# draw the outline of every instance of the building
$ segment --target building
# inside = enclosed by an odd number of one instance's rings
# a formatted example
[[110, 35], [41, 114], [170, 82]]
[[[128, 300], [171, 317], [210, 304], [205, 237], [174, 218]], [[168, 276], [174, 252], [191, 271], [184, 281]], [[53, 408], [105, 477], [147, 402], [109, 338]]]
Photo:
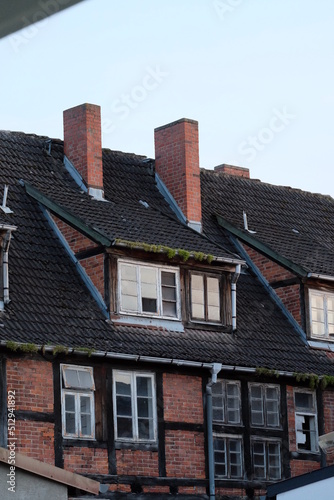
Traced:
[[[100, 108], [86, 103], [64, 112], [64, 141], [15, 132], [0, 131], [0, 189], [4, 192], [0, 220], [2, 257], [0, 346], [1, 350], [0, 446], [8, 447], [15, 437], [17, 452], [110, 486], [98, 498], [166, 498], [252, 498], [265, 495], [268, 484], [325, 466], [326, 458], [318, 448], [318, 436], [333, 430], [332, 416], [334, 371], [329, 330], [314, 339], [296, 313], [303, 290], [315, 281], [317, 298], [326, 280], [325, 306], [314, 305], [309, 325], [325, 316], [324, 324], [331, 328], [330, 267], [317, 268], [312, 244], [302, 253], [292, 238], [300, 234], [303, 245], [308, 239], [294, 219], [291, 234], [278, 231], [271, 216], [266, 219], [260, 203], [265, 198], [256, 191], [245, 203], [245, 195], [260, 185], [264, 193], [276, 188], [234, 174], [248, 175], [245, 169], [223, 166], [222, 171], [199, 171], [198, 122], [183, 119], [155, 130], [156, 160], [101, 148]], [[321, 241], [323, 235], [315, 229], [320, 205], [332, 221], [334, 200], [316, 195], [300, 194], [313, 201], [312, 228]], [[323, 262], [330, 263], [331, 249], [323, 242]], [[270, 280], [265, 271], [271, 267], [283, 274]], [[9, 425], [7, 409], [15, 413], [15, 429]], [[252, 218], [251, 206], [255, 209], [259, 219]], [[82, 492], [73, 492], [73, 497], [84, 498]], [[281, 207], [282, 220], [285, 216], [283, 199]], [[308, 213], [302, 212], [306, 227]], [[262, 242], [262, 228], [268, 239]], [[297, 274], [302, 269], [311, 276]], [[291, 253], [286, 255], [283, 242]]]

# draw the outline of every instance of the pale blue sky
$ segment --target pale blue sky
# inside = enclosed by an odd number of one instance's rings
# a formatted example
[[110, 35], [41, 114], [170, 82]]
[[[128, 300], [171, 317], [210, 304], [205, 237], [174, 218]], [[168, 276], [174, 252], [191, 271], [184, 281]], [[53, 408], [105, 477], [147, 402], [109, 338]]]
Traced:
[[[15, 130], [63, 138], [62, 110], [87, 101], [101, 106], [103, 122], [103, 147], [154, 156], [154, 128], [184, 117], [198, 120], [200, 132], [200, 164], [208, 169], [222, 163], [250, 167], [252, 177], [276, 184], [287, 185], [334, 196], [333, 150], [334, 146], [334, 0], [150, 0], [87, 0], [77, 5], [0, 41], [1, 78], [0, 83], [1, 96], [0, 129]], [[42, 18], [49, 0], [40, 1]]]

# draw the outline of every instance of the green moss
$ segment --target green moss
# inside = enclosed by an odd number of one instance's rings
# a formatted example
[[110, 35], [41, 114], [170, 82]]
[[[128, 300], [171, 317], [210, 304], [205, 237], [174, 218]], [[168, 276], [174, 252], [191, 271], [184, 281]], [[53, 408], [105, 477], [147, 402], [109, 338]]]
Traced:
[[68, 354], [69, 350], [68, 348], [62, 345], [58, 345], [54, 347], [52, 352], [55, 357], [58, 354]]
[[182, 249], [178, 249], [177, 252], [178, 254], [183, 260], [185, 263], [189, 258], [191, 254], [189, 253], [191, 252]]
[[77, 351], [84, 353], [86, 353], [88, 356], [89, 358], [95, 351], [95, 349], [94, 348], [82, 347], [75, 347], [74, 350]]
[[12, 351], [14, 351], [14, 352], [18, 350], [19, 346], [19, 344], [13, 341], [7, 341], [6, 344], [6, 348], [7, 348]]
[[170, 259], [174, 258], [176, 254], [176, 250], [168, 247], [163, 247], [163, 252], [164, 250], [167, 254], [167, 257]]
[[277, 370], [269, 369], [262, 367], [257, 367], [256, 369], [256, 373], [258, 376], [262, 376], [273, 377], [279, 378], [279, 373]]
[[24, 343], [26, 344], [21, 344], [19, 345], [19, 349], [21, 352], [28, 353], [37, 353], [38, 351], [38, 346], [32, 343]]

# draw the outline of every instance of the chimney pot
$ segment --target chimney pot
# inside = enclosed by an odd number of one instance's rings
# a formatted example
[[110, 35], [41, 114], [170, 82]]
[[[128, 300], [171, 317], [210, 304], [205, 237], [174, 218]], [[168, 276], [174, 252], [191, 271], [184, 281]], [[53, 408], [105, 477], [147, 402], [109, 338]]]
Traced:
[[222, 173], [239, 177], [250, 178], [250, 172], [248, 168], [240, 167], [226, 164], [222, 164], [215, 167], [214, 166], [214, 171], [220, 173]]

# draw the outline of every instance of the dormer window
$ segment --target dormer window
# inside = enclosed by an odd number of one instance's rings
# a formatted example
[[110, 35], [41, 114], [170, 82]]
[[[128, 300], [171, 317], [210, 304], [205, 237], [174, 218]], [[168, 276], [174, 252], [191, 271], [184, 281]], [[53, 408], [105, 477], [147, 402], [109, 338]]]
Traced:
[[221, 306], [221, 278], [211, 274], [192, 272], [190, 275], [190, 292], [191, 314], [191, 320], [200, 322], [221, 323], [222, 321]]
[[180, 281], [178, 269], [166, 266], [152, 265], [148, 265], [131, 261], [126, 261], [120, 260], [119, 265], [119, 312], [127, 314], [158, 317], [169, 319], [180, 319]]
[[310, 315], [311, 333], [311, 337], [316, 338], [334, 340], [334, 293], [310, 290]]

